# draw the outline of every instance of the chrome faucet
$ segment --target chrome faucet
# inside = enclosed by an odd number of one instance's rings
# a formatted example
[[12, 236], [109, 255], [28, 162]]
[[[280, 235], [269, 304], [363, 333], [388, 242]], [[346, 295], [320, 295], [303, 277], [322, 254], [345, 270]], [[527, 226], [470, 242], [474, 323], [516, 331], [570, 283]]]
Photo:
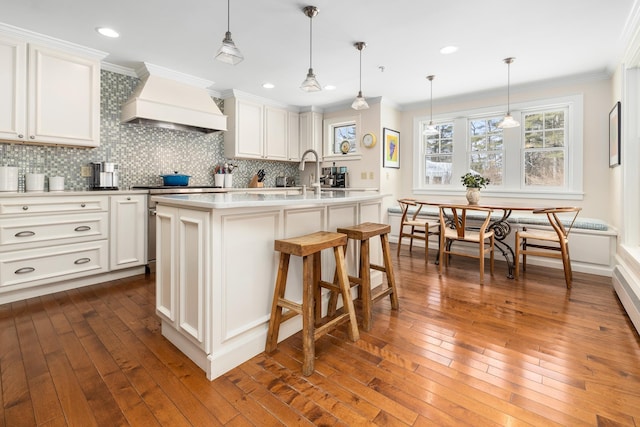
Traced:
[[305, 166], [305, 156], [310, 153], [315, 156], [315, 182], [311, 186], [313, 187], [316, 194], [319, 194], [321, 189], [320, 180], [320, 165], [318, 153], [312, 149], [308, 149], [302, 154], [300, 163], [299, 168], [300, 171], [303, 171]]

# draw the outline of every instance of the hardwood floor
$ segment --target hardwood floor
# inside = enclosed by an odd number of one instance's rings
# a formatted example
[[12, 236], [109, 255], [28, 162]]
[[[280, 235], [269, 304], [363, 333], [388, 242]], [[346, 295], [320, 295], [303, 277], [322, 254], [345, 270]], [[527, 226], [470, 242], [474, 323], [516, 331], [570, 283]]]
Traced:
[[412, 256], [405, 250], [395, 260], [401, 310], [391, 311], [388, 298], [376, 304], [372, 330], [355, 343], [348, 341], [344, 326], [316, 343], [316, 372], [308, 378], [301, 375], [300, 333], [284, 341], [272, 355], [259, 355], [210, 383], [194, 364], [161, 336], [155, 310], [153, 277], [140, 276], [0, 306], [0, 426], [230, 425], [235, 426], [309, 425], [460, 426], [530, 425], [537, 426], [560, 425], [640, 426], [640, 339], [614, 293], [609, 278], [576, 273], [571, 291], [565, 288], [562, 270], [547, 270], [530, 266], [519, 282], [505, 278], [505, 265], [497, 261], [495, 276], [485, 275], [485, 286], [479, 286], [476, 262], [456, 257], [440, 279], [435, 264], [425, 265], [422, 249], [417, 248]]

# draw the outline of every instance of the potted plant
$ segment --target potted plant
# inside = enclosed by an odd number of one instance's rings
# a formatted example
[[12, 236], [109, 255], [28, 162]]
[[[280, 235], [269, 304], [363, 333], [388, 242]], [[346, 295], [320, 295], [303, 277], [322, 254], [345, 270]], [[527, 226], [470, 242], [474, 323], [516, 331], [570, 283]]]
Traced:
[[490, 183], [490, 179], [486, 178], [475, 172], [469, 172], [461, 177], [461, 181], [467, 189], [466, 197], [469, 204], [478, 204], [480, 197], [480, 188], [485, 188]]

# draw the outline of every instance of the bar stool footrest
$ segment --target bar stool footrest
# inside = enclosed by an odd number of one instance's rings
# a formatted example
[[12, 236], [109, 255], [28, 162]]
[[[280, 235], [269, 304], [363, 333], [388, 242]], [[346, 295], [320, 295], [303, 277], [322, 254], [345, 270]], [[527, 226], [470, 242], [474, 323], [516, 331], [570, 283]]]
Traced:
[[327, 322], [321, 325], [316, 327], [314, 333], [314, 340], [326, 334], [331, 330], [332, 330], [337, 326], [341, 324], [349, 321], [349, 313], [345, 312], [336, 316]]

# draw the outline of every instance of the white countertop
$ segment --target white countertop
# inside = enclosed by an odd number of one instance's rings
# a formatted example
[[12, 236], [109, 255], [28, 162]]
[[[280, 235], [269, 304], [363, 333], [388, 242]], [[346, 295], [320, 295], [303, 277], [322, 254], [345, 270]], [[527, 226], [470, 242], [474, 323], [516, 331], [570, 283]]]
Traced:
[[45, 196], [49, 197], [72, 196], [89, 196], [112, 195], [137, 194], [147, 194], [149, 190], [97, 190], [93, 191], [91, 190], [82, 190], [78, 191], [72, 190], [67, 190], [63, 191], [21, 192], [0, 192], [0, 198], [21, 197], [38, 197]]
[[151, 196], [157, 203], [209, 209], [221, 209], [254, 207], [283, 206], [324, 205], [372, 200], [387, 196], [377, 191], [323, 191], [317, 195], [311, 191], [307, 191], [306, 194], [286, 194], [278, 193], [274, 194], [253, 192], [241, 192], [167, 195]]

